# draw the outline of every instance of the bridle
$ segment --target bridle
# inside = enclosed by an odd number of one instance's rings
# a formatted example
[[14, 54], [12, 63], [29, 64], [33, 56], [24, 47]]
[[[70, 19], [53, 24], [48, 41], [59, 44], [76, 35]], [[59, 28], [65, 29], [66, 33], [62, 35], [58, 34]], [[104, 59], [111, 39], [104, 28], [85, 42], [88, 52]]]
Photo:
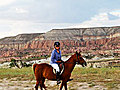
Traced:
[[[73, 64], [80, 64], [78, 58], [78, 54], [76, 52], [77, 61], [75, 63], [69, 62], [66, 63]], [[83, 66], [85, 65], [81, 64], [83, 67], [85, 67]], [[85, 62], [86, 65], [85, 66], [87, 66], [87, 64]]]
[[76, 63], [77, 65], [79, 61], [78, 58], [78, 54], [76, 52], [76, 55], [77, 59]]
[[[76, 54], [77, 59], [76, 64], [79, 64], [78, 58], [78, 54]], [[83, 63], [82, 66], [84, 67]]]

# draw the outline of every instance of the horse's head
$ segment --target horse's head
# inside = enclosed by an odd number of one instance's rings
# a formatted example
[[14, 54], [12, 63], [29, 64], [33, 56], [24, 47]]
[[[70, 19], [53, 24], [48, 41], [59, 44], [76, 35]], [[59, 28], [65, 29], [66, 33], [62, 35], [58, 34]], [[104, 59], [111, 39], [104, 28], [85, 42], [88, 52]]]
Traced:
[[81, 64], [84, 68], [85, 65], [86, 67], [87, 65], [86, 61], [85, 61], [80, 53], [80, 51], [78, 54], [77, 50], [75, 54], [75, 59], [77, 64]]

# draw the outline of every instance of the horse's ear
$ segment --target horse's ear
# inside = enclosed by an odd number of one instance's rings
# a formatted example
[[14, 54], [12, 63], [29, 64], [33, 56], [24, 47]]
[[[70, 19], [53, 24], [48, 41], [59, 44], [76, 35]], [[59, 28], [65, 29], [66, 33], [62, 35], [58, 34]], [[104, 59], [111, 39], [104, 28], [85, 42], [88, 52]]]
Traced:
[[76, 53], [77, 54], [78, 54], [77, 50]]

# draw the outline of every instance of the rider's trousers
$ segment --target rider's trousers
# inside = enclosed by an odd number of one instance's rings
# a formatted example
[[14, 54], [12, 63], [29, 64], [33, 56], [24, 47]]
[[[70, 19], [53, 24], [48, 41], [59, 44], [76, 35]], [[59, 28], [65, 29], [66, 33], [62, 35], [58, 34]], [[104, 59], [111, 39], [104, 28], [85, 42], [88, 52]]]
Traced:
[[60, 71], [58, 64], [51, 64], [51, 65], [57, 72], [61, 72]]

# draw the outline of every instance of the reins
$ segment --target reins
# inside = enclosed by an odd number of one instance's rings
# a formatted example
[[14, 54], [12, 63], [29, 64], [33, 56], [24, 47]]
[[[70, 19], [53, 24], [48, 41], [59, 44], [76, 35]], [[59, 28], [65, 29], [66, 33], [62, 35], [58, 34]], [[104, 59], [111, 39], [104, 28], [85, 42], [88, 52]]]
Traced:
[[76, 53], [77, 60], [76, 64], [78, 64], [78, 55]]
[[[74, 64], [74, 63], [71, 62], [64, 62], [69, 64]], [[75, 64], [76, 64], [76, 63]]]

